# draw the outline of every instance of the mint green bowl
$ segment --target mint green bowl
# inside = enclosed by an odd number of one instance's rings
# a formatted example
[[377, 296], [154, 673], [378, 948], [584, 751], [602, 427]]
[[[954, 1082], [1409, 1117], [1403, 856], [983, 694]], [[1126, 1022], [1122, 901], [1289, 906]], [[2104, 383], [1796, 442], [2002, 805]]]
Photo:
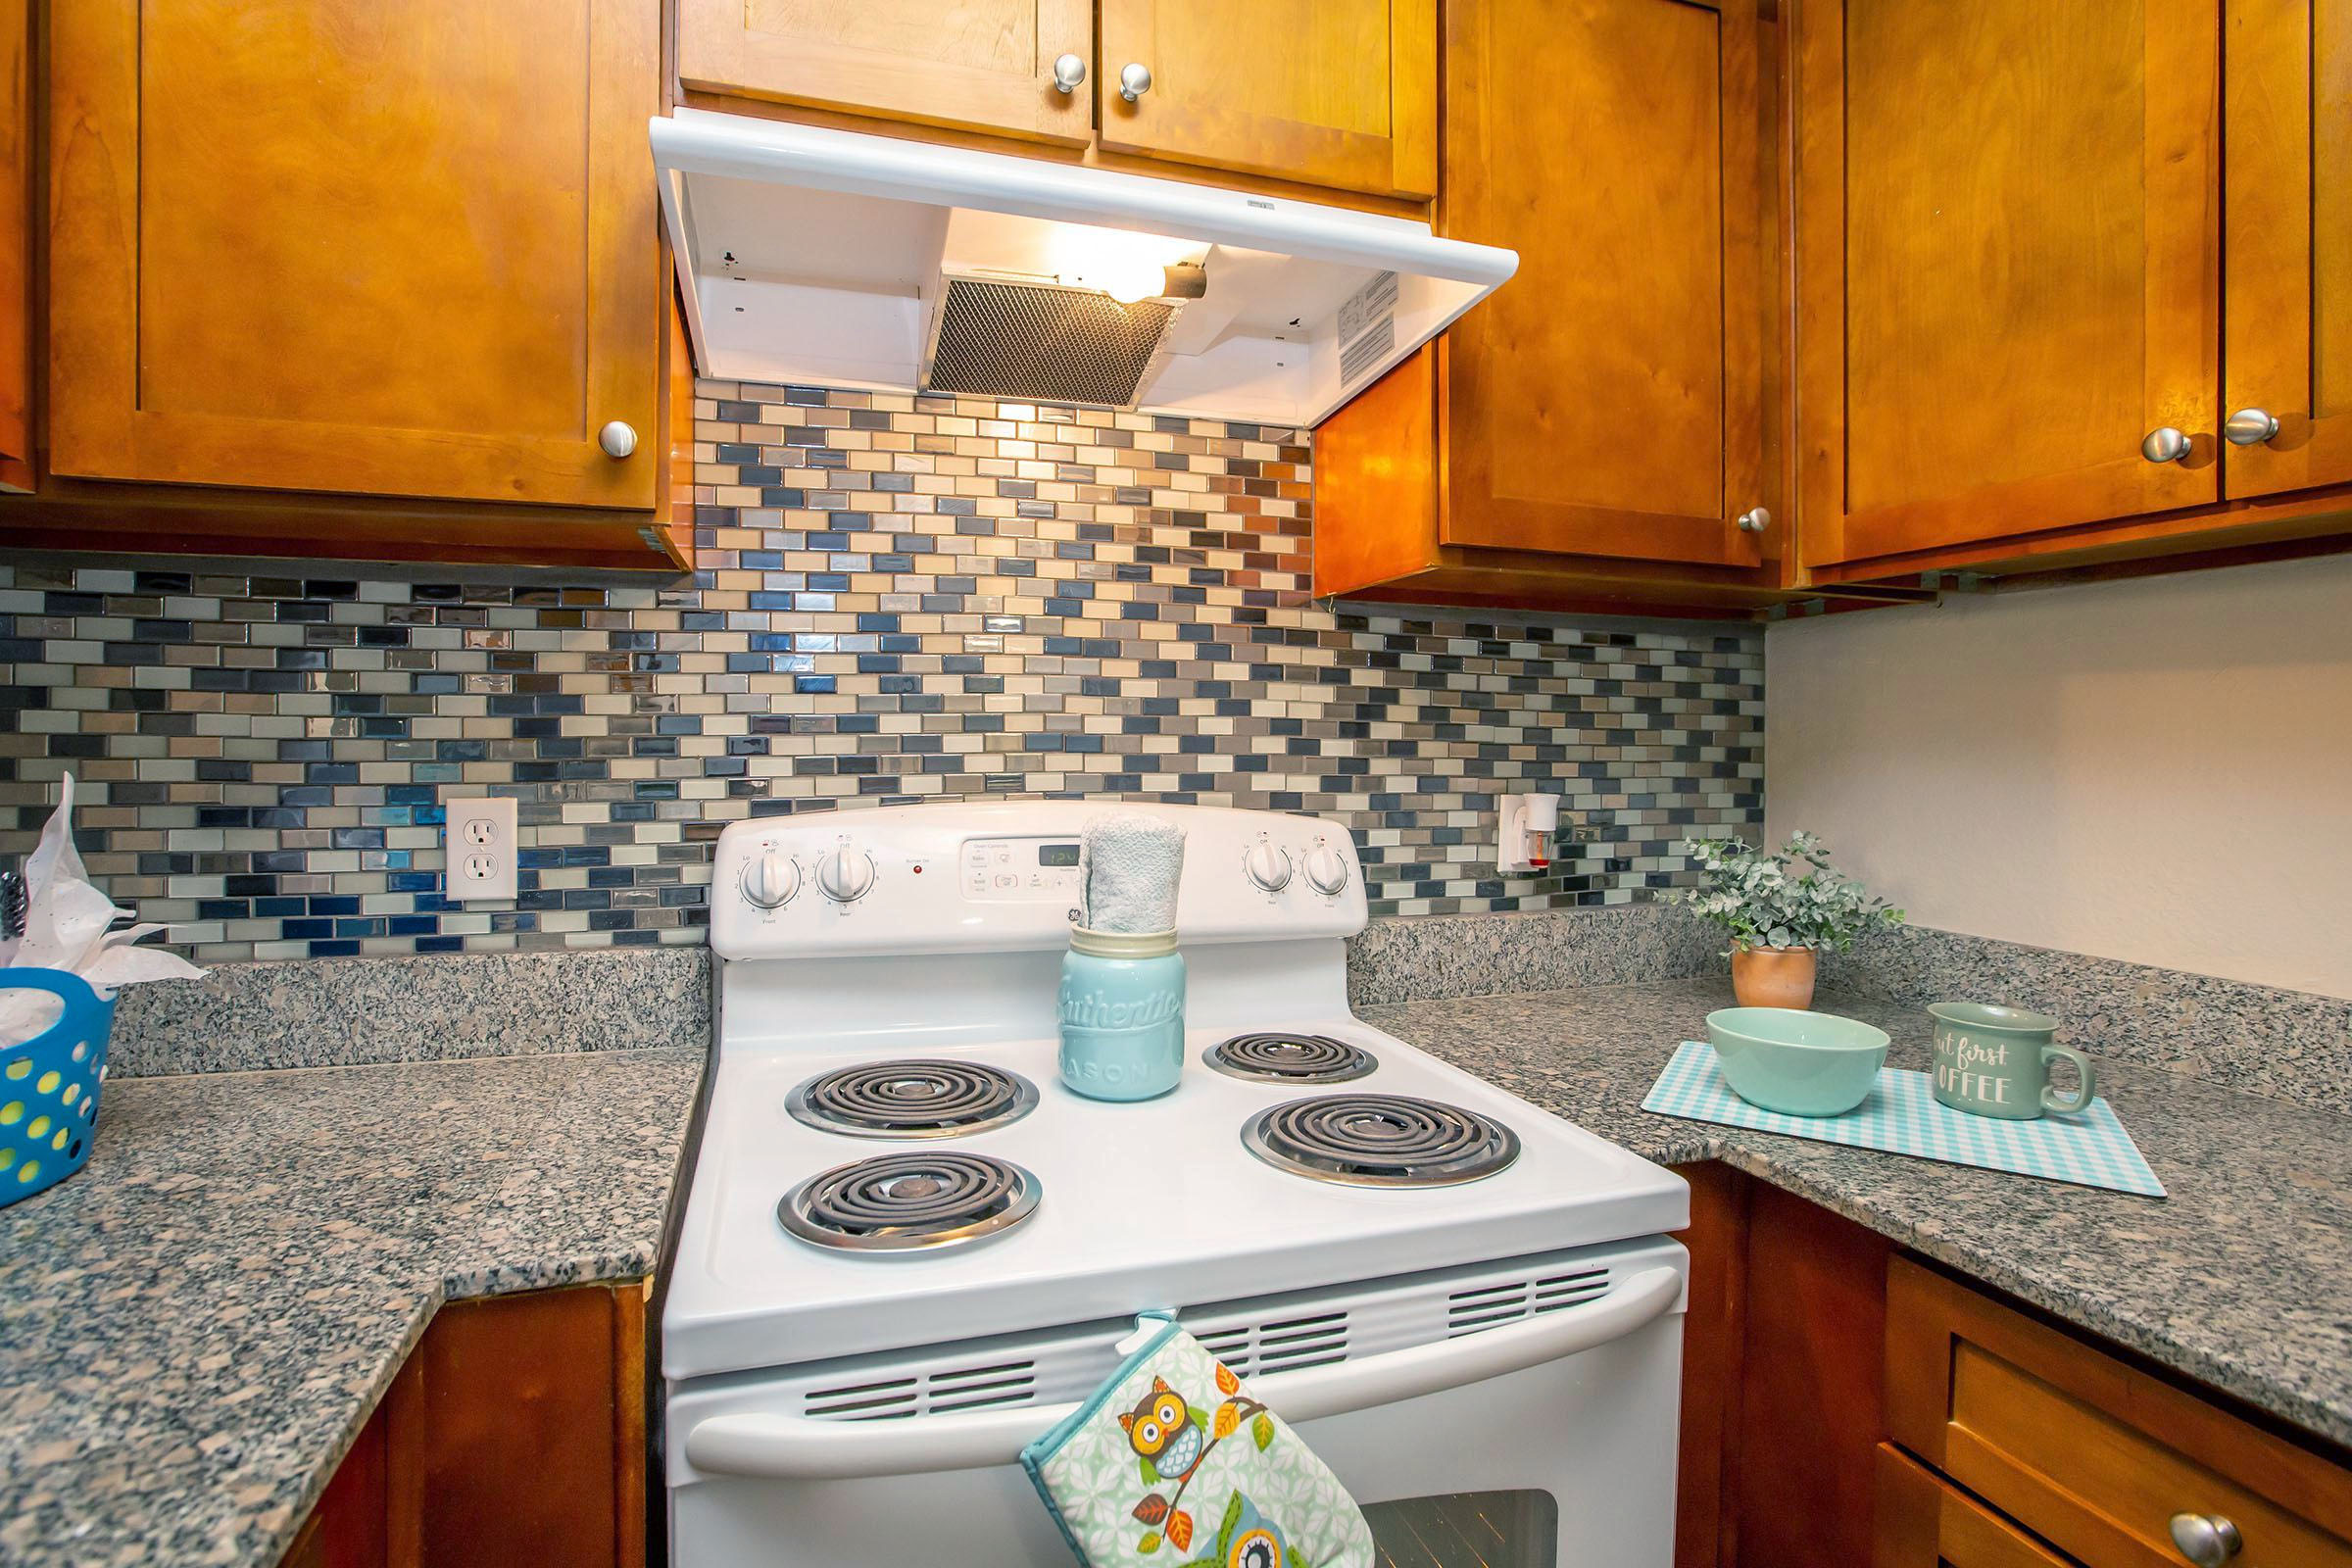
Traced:
[[1740, 1098], [1765, 1109], [1800, 1116], [1834, 1116], [1853, 1109], [1867, 1098], [1888, 1051], [1888, 1035], [1860, 1021], [1818, 1012], [1773, 1007], [1732, 1007], [1711, 1012], [1706, 1019], [1709, 1039], [1718, 1055], [1725, 1080]]

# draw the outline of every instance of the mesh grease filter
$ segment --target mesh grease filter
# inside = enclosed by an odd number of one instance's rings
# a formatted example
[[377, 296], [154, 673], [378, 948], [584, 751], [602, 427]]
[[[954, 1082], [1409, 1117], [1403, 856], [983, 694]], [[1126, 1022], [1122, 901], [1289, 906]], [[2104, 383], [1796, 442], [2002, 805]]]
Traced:
[[1132, 408], [1154, 352], [1177, 311], [1160, 299], [1124, 305], [1095, 291], [948, 276], [924, 390], [1021, 400]]

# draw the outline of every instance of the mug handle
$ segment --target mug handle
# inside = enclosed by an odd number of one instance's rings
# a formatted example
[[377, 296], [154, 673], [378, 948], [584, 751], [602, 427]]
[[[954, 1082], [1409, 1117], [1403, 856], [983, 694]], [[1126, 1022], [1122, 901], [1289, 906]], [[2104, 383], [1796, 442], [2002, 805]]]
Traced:
[[2091, 1059], [2078, 1050], [2054, 1044], [2046, 1044], [2040, 1049], [2045, 1066], [2052, 1058], [2063, 1058], [2073, 1062], [2080, 1080], [2078, 1091], [2072, 1099], [2061, 1098], [2054, 1087], [2044, 1086], [2041, 1097], [2041, 1105], [2047, 1111], [2063, 1114], [2079, 1113], [2090, 1105], [2095, 1094], [2095, 1077]]

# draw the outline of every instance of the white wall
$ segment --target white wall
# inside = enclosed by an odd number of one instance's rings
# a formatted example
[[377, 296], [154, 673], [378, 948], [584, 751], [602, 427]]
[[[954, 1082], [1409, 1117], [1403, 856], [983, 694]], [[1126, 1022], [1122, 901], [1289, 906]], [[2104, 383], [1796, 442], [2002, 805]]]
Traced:
[[1954, 599], [1937, 608], [1877, 610], [1777, 624], [1767, 634], [1767, 829], [1776, 844], [1799, 826], [1823, 833], [1840, 863], [1900, 905], [1918, 924], [2352, 999], [2352, 557]]

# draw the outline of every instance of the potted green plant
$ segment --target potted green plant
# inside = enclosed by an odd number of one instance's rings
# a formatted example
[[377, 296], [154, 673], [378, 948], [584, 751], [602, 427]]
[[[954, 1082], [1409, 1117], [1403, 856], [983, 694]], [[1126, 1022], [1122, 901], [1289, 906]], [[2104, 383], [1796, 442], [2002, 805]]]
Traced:
[[1810, 1005], [1816, 980], [1818, 952], [1825, 947], [1845, 951], [1866, 928], [1901, 922], [1903, 913], [1833, 868], [1818, 837], [1797, 831], [1777, 855], [1733, 838], [1692, 840], [1683, 845], [1704, 878], [1698, 886], [1676, 890], [1669, 899], [1730, 933], [1734, 992], [1740, 1005], [1803, 1008]]

